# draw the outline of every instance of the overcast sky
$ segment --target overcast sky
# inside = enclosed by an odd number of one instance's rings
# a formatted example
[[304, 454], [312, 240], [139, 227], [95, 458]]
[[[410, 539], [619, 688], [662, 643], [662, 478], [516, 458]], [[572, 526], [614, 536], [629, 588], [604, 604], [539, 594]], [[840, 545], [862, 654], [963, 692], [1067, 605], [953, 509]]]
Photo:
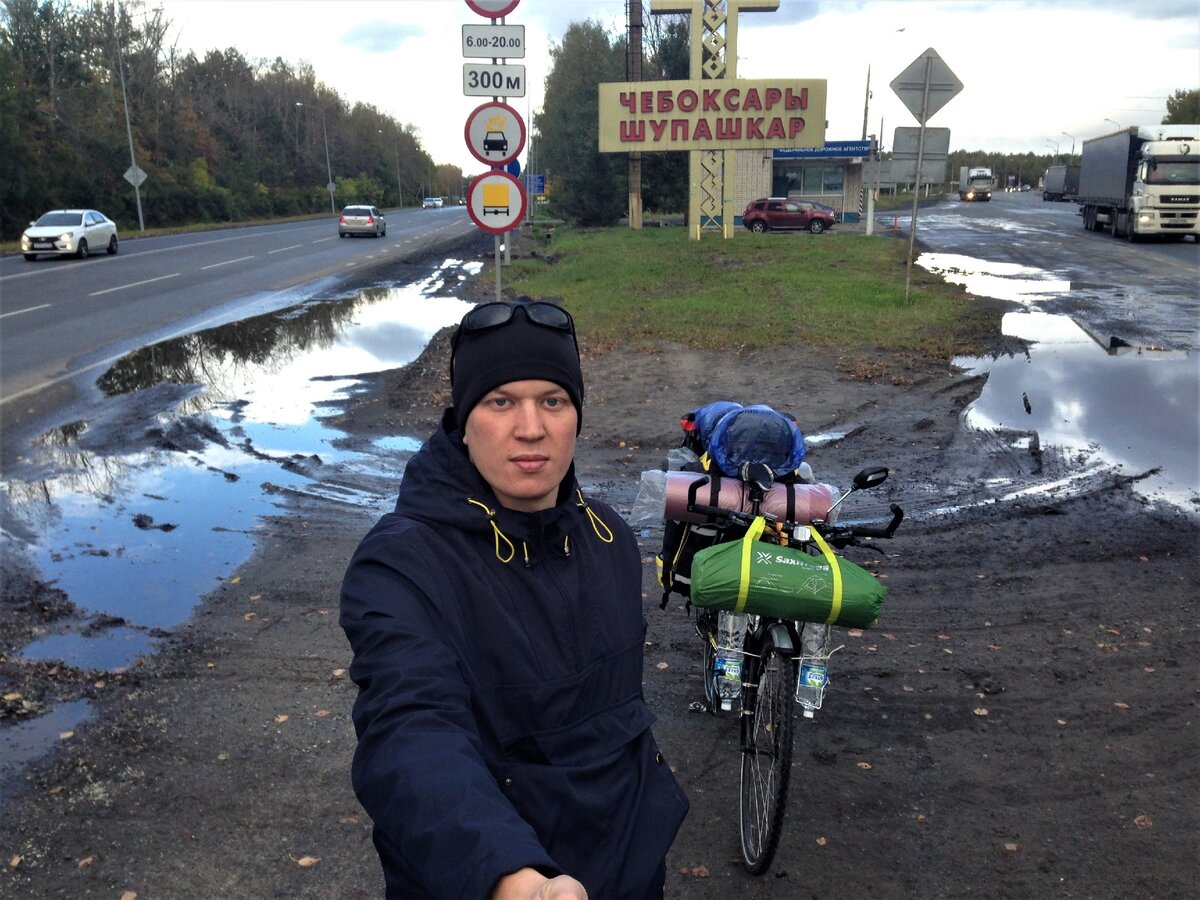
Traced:
[[[964, 85], [963, 91], [930, 119], [929, 126], [951, 129], [951, 149], [1044, 153], [1078, 151], [1083, 140], [1130, 124], [1158, 124], [1173, 91], [1200, 87], [1200, 4], [1195, 0], [781, 0], [776, 12], [740, 14], [738, 34], [738, 77], [824, 79], [828, 81], [827, 141], [862, 139], [869, 65], [872, 98], [866, 111], [867, 132], [880, 134], [887, 150], [895, 128], [917, 125], [888, 85], [927, 48], [933, 48]], [[349, 103], [365, 102], [418, 129], [423, 145], [438, 163], [458, 164], [469, 175], [483, 168], [466, 149], [463, 128], [469, 112], [486, 99], [462, 94], [462, 24], [488, 24], [462, 0], [157, 0], [174, 26], [172, 33], [181, 51], [236, 48], [250, 60], [305, 62]], [[624, 31], [624, 0], [521, 0], [506, 22], [525, 26], [526, 57], [508, 62], [526, 66], [527, 96], [508, 100], [526, 119], [542, 105], [542, 83], [549, 70], [549, 49], [573, 22], [593, 19], [613, 31]]]

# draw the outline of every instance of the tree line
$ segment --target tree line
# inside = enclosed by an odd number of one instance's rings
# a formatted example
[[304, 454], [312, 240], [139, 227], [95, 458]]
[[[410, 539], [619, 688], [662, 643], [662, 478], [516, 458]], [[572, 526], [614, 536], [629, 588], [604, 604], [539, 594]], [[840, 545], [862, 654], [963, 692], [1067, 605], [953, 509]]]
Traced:
[[33, 217], [50, 208], [94, 206], [123, 223], [139, 221], [132, 185], [121, 177], [131, 166], [130, 134], [137, 166], [149, 175], [140, 188], [147, 227], [255, 219], [318, 213], [330, 205], [326, 145], [338, 204], [368, 201], [390, 206], [415, 203], [426, 194], [458, 195], [463, 182], [458, 166], [436, 165], [414, 129], [368, 104], [350, 103], [318, 79], [310, 65], [247, 59], [234, 48], [182, 54], [167, 41], [171, 25], [161, 8], [150, 8], [141, 0], [119, 4], [97, 0], [84, 4], [63, 0], [3, 0], [0, 20], [0, 238], [13, 240]]

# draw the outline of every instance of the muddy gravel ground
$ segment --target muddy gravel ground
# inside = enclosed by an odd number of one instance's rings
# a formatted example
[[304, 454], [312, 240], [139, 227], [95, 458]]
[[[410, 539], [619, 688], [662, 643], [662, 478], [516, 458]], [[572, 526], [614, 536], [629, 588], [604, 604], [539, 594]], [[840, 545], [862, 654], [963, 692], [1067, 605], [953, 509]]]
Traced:
[[[584, 347], [588, 396], [578, 460], [584, 486], [628, 510], [641, 471], [658, 467], [679, 438], [678, 415], [713, 398], [770, 403], [796, 413], [806, 433], [834, 435], [809, 452], [821, 480], [843, 485], [865, 464], [887, 464], [892, 478], [846, 513], [873, 517], [897, 501], [911, 514], [884, 554], [856, 553], [890, 588], [880, 623], [865, 633], [840, 630], [825, 705], [812, 720], [798, 720], [790, 802], [781, 846], [771, 871], [755, 879], [739, 862], [737, 721], [701, 711], [700, 644], [679, 598], [662, 610], [652, 562], [661, 534], [645, 529], [646, 696], [658, 716], [656, 734], [692, 804], [668, 861], [668, 898], [1200, 897], [1200, 745], [1197, 741], [1197, 517], [1140, 500], [1136, 473], [1112, 471], [1072, 480], [1072, 459], [1033, 440], [1023, 452], [991, 435], [963, 432], [958, 417], [983, 384], [936, 362], [818, 350], [714, 353], [678, 348]], [[351, 552], [374, 518], [359, 507], [309, 496], [266, 525], [256, 553], [164, 642], [164, 651], [126, 673], [77, 672], [14, 660], [10, 627], [0, 677], [6, 697], [38, 683], [47, 706], [58, 696], [91, 697], [97, 713], [27, 774], [0, 814], [0, 895], [7, 897], [373, 897], [383, 892], [368, 821], [351, 792], [348, 774], [353, 745], [348, 647], [336, 621], [338, 585]], [[351, 446], [388, 434], [428, 435], [448, 394], [444, 332], [418, 360], [401, 370], [368, 376], [336, 421]], [[0, 611], [11, 624], [68, 615], [63, 599], [28, 573], [7, 582]], [[346, 472], [315, 473], [332, 485], [349, 483]], [[357, 484], [387, 496], [395, 486]]]

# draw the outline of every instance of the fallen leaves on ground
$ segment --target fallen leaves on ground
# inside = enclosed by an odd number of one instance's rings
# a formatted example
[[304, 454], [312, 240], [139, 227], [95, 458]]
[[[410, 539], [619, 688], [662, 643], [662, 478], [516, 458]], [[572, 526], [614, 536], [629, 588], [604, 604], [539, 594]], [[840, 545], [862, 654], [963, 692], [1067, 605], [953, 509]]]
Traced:
[[872, 764], [868, 762], [863, 761], [856, 764], [858, 768], [864, 770], [869, 770], [873, 768]]
[[286, 714], [279, 714], [274, 717], [274, 721], [278, 724], [286, 723], [290, 717]]
[[658, 670], [664, 670], [669, 668], [669, 663], [665, 662], [660, 662], [655, 665]]
[[292, 859], [295, 861], [298, 866], [305, 868], [313, 867], [320, 862], [320, 858], [310, 855], [306, 855], [297, 859], [293, 857]]
[[989, 715], [988, 709], [981, 707], [973, 709], [973, 712], [976, 716], [985, 717]]
[[76, 865], [77, 869], [84, 869], [92, 865], [94, 861], [94, 856], [89, 856], [79, 860]]
[[1019, 849], [1019, 845], [1014, 842], [1006, 842], [1004, 845], [1004, 849], [1006, 852], [1013, 853], [1017, 852]]
[[1143, 812], [1134, 818], [1133, 822], [1138, 829], [1146, 829], [1151, 828], [1153, 824], [1150, 817], [1147, 813]]
[[1114, 701], [1113, 706], [1119, 709], [1126, 710], [1131, 709], [1130, 704], [1122, 701]]
[[816, 844], [823, 847], [827, 845], [828, 842], [826, 837], [822, 836], [816, 838]]

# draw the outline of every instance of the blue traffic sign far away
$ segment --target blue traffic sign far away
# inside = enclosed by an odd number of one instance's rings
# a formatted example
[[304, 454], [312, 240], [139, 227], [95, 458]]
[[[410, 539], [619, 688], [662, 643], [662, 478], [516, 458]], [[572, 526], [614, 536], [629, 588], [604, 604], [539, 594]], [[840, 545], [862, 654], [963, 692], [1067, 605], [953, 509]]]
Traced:
[[515, 177], [519, 177], [521, 170], [521, 166], [519, 160], [515, 159], [506, 164], [504, 168], [510, 174]]

